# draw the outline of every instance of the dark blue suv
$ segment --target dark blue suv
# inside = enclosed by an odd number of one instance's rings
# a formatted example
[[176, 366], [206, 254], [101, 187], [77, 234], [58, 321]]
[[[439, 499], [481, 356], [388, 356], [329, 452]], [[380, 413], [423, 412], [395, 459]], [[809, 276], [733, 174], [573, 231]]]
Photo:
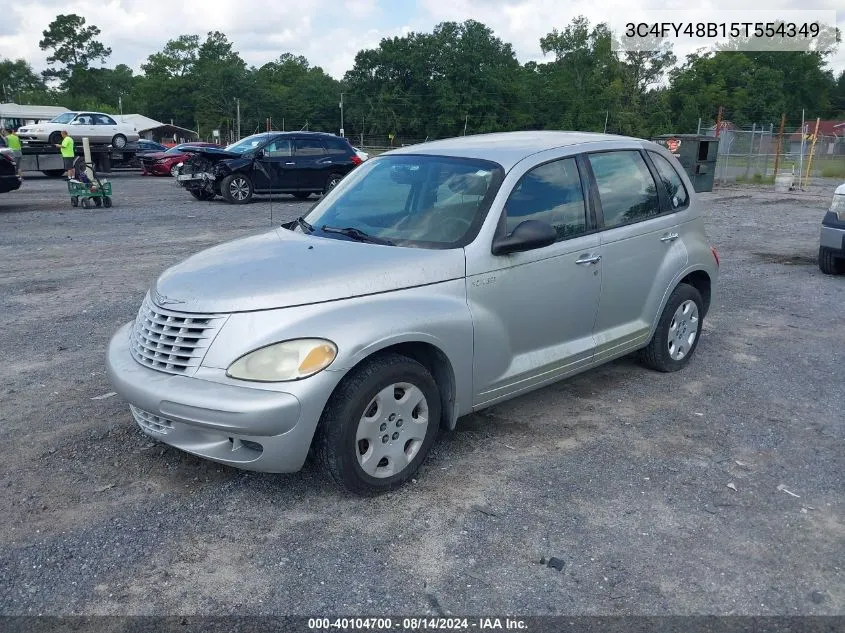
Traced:
[[268, 132], [247, 137], [224, 149], [201, 147], [184, 149], [193, 156], [181, 168], [177, 181], [199, 200], [210, 200], [219, 194], [229, 203], [242, 204], [249, 202], [254, 194], [284, 193], [291, 194], [300, 199], [307, 199], [312, 193], [321, 194], [330, 190], [348, 173], [362, 162], [346, 138], [324, 133], [304, 132]]

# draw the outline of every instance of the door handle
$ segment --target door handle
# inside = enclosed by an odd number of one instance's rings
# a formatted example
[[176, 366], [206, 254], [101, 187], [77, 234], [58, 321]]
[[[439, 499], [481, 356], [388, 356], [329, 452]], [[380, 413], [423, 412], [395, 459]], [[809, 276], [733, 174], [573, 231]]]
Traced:
[[295, 164], [295, 162], [286, 162], [285, 165], [290, 166], [296, 165]]
[[583, 256], [574, 262], [579, 265], [589, 265], [597, 263], [601, 260], [601, 255], [595, 256]]
[[668, 242], [672, 242], [679, 238], [679, 234], [677, 233], [669, 233], [660, 238], [662, 242], [666, 243]]

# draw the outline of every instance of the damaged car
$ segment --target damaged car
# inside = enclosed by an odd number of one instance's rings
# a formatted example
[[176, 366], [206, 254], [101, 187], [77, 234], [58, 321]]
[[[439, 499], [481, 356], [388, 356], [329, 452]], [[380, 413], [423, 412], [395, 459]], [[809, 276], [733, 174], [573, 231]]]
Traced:
[[303, 200], [314, 194], [323, 194], [329, 191], [347, 174], [363, 162], [346, 139], [326, 133], [306, 132], [268, 132], [253, 135], [223, 149], [213, 148], [185, 148], [192, 157], [183, 163], [176, 181], [199, 200], [213, 200], [217, 195], [232, 204], [246, 204], [257, 194], [291, 194]]

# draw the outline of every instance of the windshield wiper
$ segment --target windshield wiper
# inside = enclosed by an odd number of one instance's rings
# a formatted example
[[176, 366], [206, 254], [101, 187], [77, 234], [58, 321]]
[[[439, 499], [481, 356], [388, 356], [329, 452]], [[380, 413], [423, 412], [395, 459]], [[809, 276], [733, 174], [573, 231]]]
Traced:
[[343, 235], [351, 238], [356, 241], [384, 245], [393, 246], [394, 244], [389, 240], [370, 235], [365, 232], [353, 227], [347, 227], [343, 228], [324, 225], [320, 230], [326, 233], [334, 233]]
[[303, 216], [300, 216], [293, 221], [293, 226], [298, 226], [303, 229], [303, 231], [310, 233], [314, 231], [314, 227], [305, 220]]

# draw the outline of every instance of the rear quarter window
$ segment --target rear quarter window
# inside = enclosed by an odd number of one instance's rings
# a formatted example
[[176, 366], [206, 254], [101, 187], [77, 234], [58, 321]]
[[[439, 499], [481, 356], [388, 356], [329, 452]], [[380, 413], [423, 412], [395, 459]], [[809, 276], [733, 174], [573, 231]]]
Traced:
[[681, 177], [675, 167], [663, 156], [655, 152], [649, 152], [649, 155], [658, 173], [661, 183], [667, 195], [671, 209], [677, 211], [689, 206], [689, 195]]

